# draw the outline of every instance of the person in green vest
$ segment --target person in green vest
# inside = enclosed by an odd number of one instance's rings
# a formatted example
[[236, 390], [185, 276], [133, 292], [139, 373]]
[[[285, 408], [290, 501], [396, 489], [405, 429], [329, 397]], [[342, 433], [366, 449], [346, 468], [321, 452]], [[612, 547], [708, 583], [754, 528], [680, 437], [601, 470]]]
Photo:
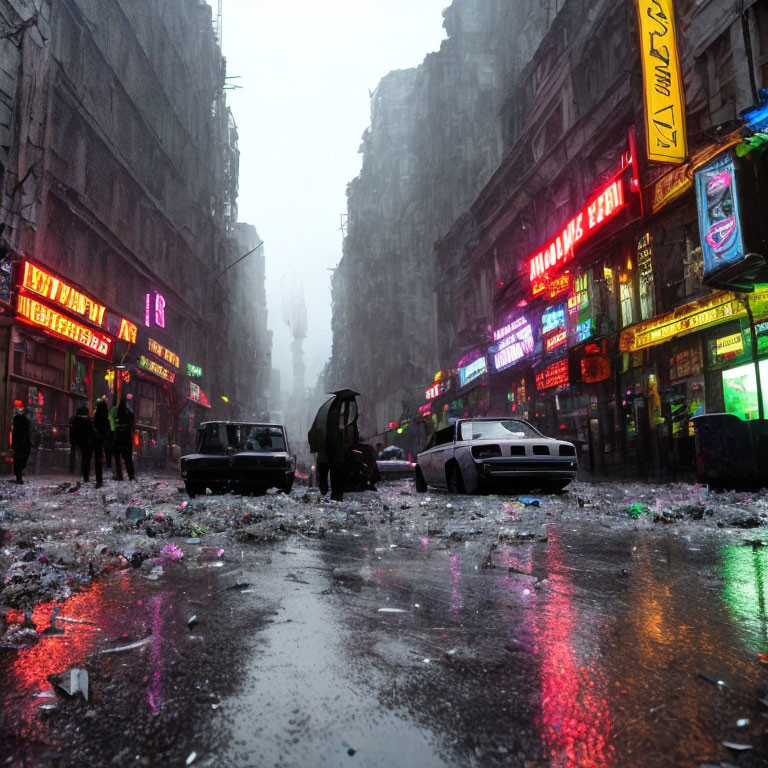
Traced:
[[[109, 431], [104, 440], [104, 447], [105, 461], [107, 469], [112, 469], [112, 457], [116, 457], [116, 462], [119, 462], [119, 457], [116, 456], [115, 444], [115, 420], [117, 415], [118, 405], [116, 396], [108, 413]], [[116, 472], [113, 472], [113, 478], [117, 479]]]

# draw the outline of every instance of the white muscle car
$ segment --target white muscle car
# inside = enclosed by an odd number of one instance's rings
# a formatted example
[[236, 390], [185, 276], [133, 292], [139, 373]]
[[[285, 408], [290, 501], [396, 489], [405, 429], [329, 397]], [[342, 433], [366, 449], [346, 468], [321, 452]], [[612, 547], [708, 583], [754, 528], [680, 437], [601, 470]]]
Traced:
[[523, 420], [507, 418], [476, 418], [457, 420], [455, 424], [435, 432], [426, 450], [418, 454], [415, 472], [416, 490], [424, 493], [428, 486], [445, 489], [452, 493], [474, 493], [503, 487], [537, 489], [550, 492], [560, 492], [577, 476], [578, 464], [576, 449], [572, 443], [545, 437], [531, 425]]

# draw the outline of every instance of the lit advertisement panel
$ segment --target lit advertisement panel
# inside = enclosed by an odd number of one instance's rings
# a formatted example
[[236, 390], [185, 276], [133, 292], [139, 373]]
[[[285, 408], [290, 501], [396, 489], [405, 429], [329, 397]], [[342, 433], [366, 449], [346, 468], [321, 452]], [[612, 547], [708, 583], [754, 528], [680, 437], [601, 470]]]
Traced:
[[142, 355], [139, 359], [138, 363], [139, 367], [154, 374], [163, 379], [171, 383], [175, 382], [176, 374], [158, 363]]
[[493, 356], [493, 364], [496, 371], [503, 371], [534, 351], [534, 340], [531, 326], [525, 318], [521, 317], [494, 332], [494, 339], [499, 342], [489, 350]]
[[643, 73], [647, 152], [648, 159], [654, 162], [678, 164], [685, 161], [687, 154], [687, 145], [683, 77], [679, 59], [676, 36], [674, 6], [673, 0], [637, 0], [641, 57]]
[[736, 170], [732, 154], [728, 151], [696, 172], [695, 177], [699, 224], [704, 262], [704, 279], [725, 267], [744, 259], [745, 250], [740, 219], [739, 198], [736, 182]]
[[32, 263], [24, 261], [21, 285], [28, 290], [50, 300], [55, 304], [100, 326], [103, 324], [106, 308], [79, 291], [64, 281]]
[[110, 358], [112, 354], [113, 339], [105, 334], [90, 328], [46, 305], [29, 296], [19, 295], [17, 301], [17, 312], [20, 320], [43, 329], [52, 335], [75, 343], [87, 350], [101, 357]]
[[487, 369], [487, 360], [485, 356], [481, 356], [475, 360], [463, 366], [459, 367], [459, 372], [460, 386], [462, 387], [486, 373]]
[[180, 364], [180, 359], [178, 355], [151, 338], [148, 341], [148, 351], [176, 368], [178, 368]]
[[543, 390], [565, 385], [569, 384], [569, 362], [567, 357], [548, 366], [535, 374], [536, 384], [537, 390]]

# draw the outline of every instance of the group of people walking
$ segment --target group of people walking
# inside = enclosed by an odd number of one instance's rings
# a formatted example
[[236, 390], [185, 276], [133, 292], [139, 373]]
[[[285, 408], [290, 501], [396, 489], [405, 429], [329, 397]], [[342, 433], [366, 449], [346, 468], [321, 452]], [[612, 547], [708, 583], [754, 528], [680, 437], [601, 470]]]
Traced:
[[[89, 483], [92, 461], [95, 468], [96, 488], [103, 487], [103, 458], [105, 458], [107, 468], [111, 469], [114, 458], [114, 480], [123, 481], [123, 462], [129, 479], [134, 481], [135, 477], [132, 454], [134, 430], [134, 415], [125, 396], [118, 403], [109, 408], [104, 398], [99, 398], [92, 419], [87, 406], [80, 406], [70, 423], [69, 436], [73, 461], [71, 465], [74, 472], [74, 459], [76, 451], [80, 456], [83, 481]], [[18, 408], [13, 418], [12, 427], [13, 471], [18, 484], [23, 483], [23, 475], [32, 447], [30, 422], [23, 408]]]

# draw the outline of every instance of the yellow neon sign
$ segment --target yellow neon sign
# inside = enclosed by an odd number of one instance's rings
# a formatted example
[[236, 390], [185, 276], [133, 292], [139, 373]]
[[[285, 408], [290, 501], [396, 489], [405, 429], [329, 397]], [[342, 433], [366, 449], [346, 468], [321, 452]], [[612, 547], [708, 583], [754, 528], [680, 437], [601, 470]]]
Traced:
[[685, 100], [676, 36], [673, 0], [637, 0], [641, 54], [643, 73], [646, 126], [646, 142], [648, 159], [655, 162], [678, 164], [684, 162], [687, 155]]

